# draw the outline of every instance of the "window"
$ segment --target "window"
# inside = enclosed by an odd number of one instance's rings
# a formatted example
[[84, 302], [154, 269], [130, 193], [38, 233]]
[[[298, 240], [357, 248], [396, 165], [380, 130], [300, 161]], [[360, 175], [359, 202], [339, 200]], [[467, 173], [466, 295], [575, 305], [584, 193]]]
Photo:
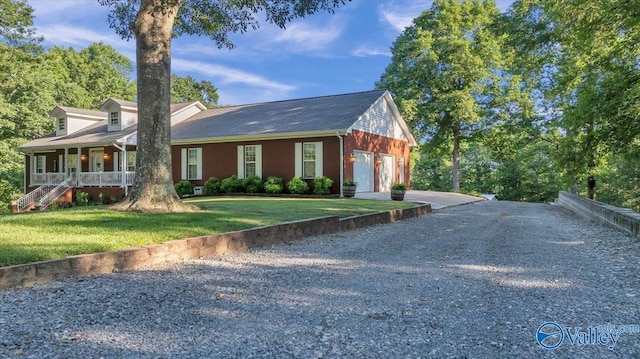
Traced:
[[136, 159], [136, 152], [134, 151], [131, 151], [127, 152], [127, 171], [131, 172], [135, 171]]
[[311, 179], [323, 176], [323, 142], [306, 142], [302, 143], [295, 143], [295, 176], [296, 176], [306, 179]]
[[110, 112], [110, 124], [113, 125], [118, 125], [119, 121], [119, 113], [117, 112]]
[[262, 145], [239, 145], [237, 148], [237, 176], [242, 179], [251, 176], [255, 176], [262, 177]]
[[247, 177], [251, 176], [255, 176], [257, 172], [256, 171], [257, 160], [256, 155], [256, 146], [244, 146], [245, 152], [244, 160], [245, 166], [245, 176]]
[[[126, 171], [130, 172], [134, 172], [135, 170], [136, 158], [136, 152], [134, 151], [128, 151], [126, 154]], [[114, 152], [114, 161], [115, 171], [122, 171], [122, 158], [123, 157], [119, 156], [120, 152]]]
[[63, 131], [64, 131], [66, 127], [65, 124], [65, 118], [59, 118], [58, 121], [58, 130]]
[[67, 158], [67, 168], [68, 176], [69, 174], [77, 172], [77, 163], [78, 155], [76, 154], [69, 154]]
[[188, 149], [188, 175], [187, 179], [192, 180], [197, 179], [198, 161], [198, 156], [197, 149], [193, 148], [189, 148], [191, 149]]
[[303, 143], [303, 178], [316, 178], [316, 143]]
[[202, 180], [202, 148], [182, 148], [181, 151], [181, 165], [182, 179], [191, 180]]
[[36, 156], [36, 168], [35, 172], [38, 173], [45, 173], [46, 171], [46, 156]]

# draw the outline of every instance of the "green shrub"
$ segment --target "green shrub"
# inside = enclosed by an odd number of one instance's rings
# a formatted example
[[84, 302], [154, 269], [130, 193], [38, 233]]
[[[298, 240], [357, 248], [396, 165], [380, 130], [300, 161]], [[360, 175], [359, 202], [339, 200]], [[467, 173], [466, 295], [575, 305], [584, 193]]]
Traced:
[[233, 193], [242, 192], [243, 190], [242, 180], [237, 177], [236, 175], [233, 175], [229, 177], [222, 180], [221, 184], [221, 188], [222, 192], [227, 193]]
[[350, 187], [357, 187], [357, 181], [356, 183], [353, 179], [347, 178], [349, 179], [345, 179], [343, 183], [343, 186]]
[[407, 187], [405, 183], [396, 183], [398, 182], [391, 184], [391, 189], [394, 190], [401, 190], [406, 191], [407, 189]]
[[57, 210], [63, 208], [57, 201], [53, 200], [52, 199], [49, 203], [49, 205], [47, 207], [48, 209], [54, 211], [52, 210]]
[[110, 198], [110, 203], [115, 203], [119, 202], [119, 200], [117, 196], [115, 195], [111, 195]]
[[99, 200], [100, 204], [104, 205], [109, 204], [109, 199], [105, 194], [101, 192], [98, 197], [99, 197]]
[[86, 206], [90, 205], [92, 200], [90, 194], [86, 192], [81, 192], [81, 191], [76, 193], [76, 204], [79, 206]]
[[180, 197], [184, 197], [186, 195], [190, 195], [194, 193], [193, 189], [193, 185], [190, 181], [186, 180], [182, 180], [176, 184], [175, 185], [175, 189], [176, 191]]
[[205, 183], [205, 185], [206, 193], [209, 195], [221, 193], [221, 182], [218, 178], [214, 177], [210, 177]]
[[246, 192], [249, 193], [258, 193], [263, 191], [263, 182], [261, 178], [257, 176], [250, 176], [246, 178], [243, 181], [242, 185]]
[[284, 189], [283, 185], [283, 181], [282, 178], [274, 176], [269, 176], [264, 184], [264, 188], [265, 192], [273, 194], [278, 194], [282, 193]]
[[287, 187], [289, 192], [292, 194], [305, 194], [309, 192], [309, 187], [307, 183], [299, 177], [293, 177], [292, 180], [287, 183]]
[[314, 189], [313, 194], [318, 195], [326, 195], [330, 194], [330, 189], [333, 184], [333, 182], [330, 178], [326, 177], [322, 176], [324, 177], [319, 177], [315, 178], [314, 183]]

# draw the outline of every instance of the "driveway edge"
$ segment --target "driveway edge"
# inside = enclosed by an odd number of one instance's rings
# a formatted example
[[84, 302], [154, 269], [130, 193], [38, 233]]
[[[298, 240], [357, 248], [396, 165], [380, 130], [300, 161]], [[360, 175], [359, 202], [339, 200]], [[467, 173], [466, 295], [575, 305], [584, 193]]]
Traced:
[[244, 251], [270, 245], [295, 242], [305, 237], [341, 232], [379, 224], [385, 224], [426, 215], [432, 212], [431, 204], [424, 204], [416, 207], [342, 218], [331, 216], [280, 223], [275, 225], [258, 227], [244, 230], [181, 239], [140, 247], [136, 247], [110, 252], [76, 255], [60, 259], [4, 267], [0, 267], [0, 289], [15, 287], [27, 287], [73, 276], [86, 276], [113, 273], [114, 272], [135, 270], [172, 260], [199, 258]]

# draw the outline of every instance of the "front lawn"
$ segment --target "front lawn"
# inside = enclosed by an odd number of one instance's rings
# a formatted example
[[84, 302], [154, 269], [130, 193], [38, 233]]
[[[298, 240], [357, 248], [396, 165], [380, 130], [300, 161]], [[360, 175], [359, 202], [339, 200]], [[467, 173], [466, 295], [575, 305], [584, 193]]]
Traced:
[[232, 231], [296, 220], [332, 215], [342, 217], [416, 206], [410, 202], [380, 201], [353, 199], [307, 199], [238, 197], [202, 197], [186, 200], [204, 209], [198, 213], [150, 214], [114, 212], [103, 207], [79, 207], [66, 210], [39, 212], [17, 215], [0, 215], [0, 266], [5, 266], [66, 257], [70, 255], [108, 251], [163, 242], [187, 237]]

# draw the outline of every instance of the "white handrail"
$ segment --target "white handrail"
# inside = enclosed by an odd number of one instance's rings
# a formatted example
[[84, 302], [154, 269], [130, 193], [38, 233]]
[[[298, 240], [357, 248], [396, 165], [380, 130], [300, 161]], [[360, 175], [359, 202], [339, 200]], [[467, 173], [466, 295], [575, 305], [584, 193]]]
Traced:
[[42, 198], [54, 189], [60, 184], [65, 182], [64, 178], [56, 177], [51, 178], [52, 181], [46, 183], [34, 190], [30, 192], [15, 202], [17, 211], [21, 212], [29, 206]]
[[44, 185], [32, 191], [16, 201], [16, 208], [18, 212], [20, 212], [30, 205], [35, 203], [36, 199], [38, 199], [47, 194], [53, 187], [53, 185]]
[[67, 191], [70, 187], [72, 180], [71, 176], [68, 178], [42, 197], [39, 201], [41, 210], [48, 208], [52, 201], [54, 201]]

